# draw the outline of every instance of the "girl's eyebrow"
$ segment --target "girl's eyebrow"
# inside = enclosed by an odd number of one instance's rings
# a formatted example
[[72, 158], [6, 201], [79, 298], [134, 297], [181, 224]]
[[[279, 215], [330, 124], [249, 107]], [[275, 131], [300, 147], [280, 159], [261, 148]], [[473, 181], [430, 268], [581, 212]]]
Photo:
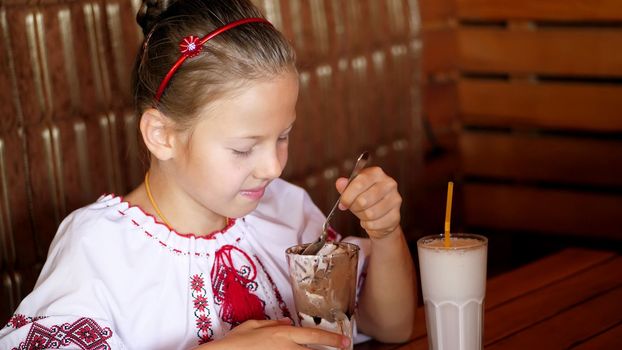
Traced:
[[[250, 139], [257, 140], [255, 139], [260, 139], [264, 136], [256, 135], [250, 135], [246, 136], [234, 136], [229, 138], [234, 139]], [[280, 134], [284, 134], [289, 132], [292, 130], [294, 123], [291, 123], [285, 130], [280, 133]]]
[[237, 136], [229, 137], [232, 139], [259, 139], [262, 137], [258, 135], [250, 135], [248, 136]]

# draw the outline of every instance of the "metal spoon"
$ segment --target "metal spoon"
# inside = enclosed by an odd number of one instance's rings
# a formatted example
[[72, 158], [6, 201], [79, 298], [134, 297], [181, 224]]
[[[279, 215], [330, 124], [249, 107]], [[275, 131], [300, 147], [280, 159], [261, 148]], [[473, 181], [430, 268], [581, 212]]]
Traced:
[[[330, 220], [333, 216], [340, 201], [341, 194], [330, 211], [323, 225], [322, 232], [320, 238], [316, 242], [309, 244], [301, 254], [304, 255], [314, 255], [318, 253], [325, 244], [326, 240], [328, 224]], [[348, 179], [346, 186], [346, 189], [349, 184], [358, 174], [360, 170], [364, 168], [369, 158], [369, 152], [365, 151], [358, 158]]]

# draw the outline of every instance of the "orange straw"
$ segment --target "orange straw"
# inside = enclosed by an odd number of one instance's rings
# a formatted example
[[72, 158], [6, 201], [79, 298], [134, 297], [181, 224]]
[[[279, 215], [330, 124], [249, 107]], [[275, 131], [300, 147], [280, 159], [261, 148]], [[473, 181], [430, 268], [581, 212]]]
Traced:
[[448, 186], [447, 198], [446, 211], [445, 221], [444, 230], [445, 228], [444, 235], [444, 245], [446, 248], [451, 246], [450, 237], [450, 222], [452, 202], [453, 188], [453, 182], [449, 181]]

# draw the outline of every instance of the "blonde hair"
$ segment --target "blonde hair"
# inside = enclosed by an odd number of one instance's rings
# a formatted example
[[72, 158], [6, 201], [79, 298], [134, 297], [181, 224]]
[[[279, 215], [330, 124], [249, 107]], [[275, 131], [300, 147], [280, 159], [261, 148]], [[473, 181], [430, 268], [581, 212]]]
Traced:
[[140, 116], [147, 108], [155, 107], [182, 128], [192, 125], [200, 110], [208, 106], [213, 102], [251, 81], [273, 77], [287, 71], [295, 71], [295, 55], [292, 47], [279, 31], [267, 23], [250, 23], [231, 29], [208, 41], [199, 55], [186, 60], [173, 76], [160, 100], [156, 102], [154, 98], [157, 89], [162, 80], [180, 55], [179, 43], [186, 37], [192, 35], [201, 37], [221, 26], [243, 18], [263, 17], [260, 11], [248, 0], [144, 0], [137, 16], [137, 21], [142, 27], [145, 39], [142, 51], [138, 54], [133, 74], [135, 107]]

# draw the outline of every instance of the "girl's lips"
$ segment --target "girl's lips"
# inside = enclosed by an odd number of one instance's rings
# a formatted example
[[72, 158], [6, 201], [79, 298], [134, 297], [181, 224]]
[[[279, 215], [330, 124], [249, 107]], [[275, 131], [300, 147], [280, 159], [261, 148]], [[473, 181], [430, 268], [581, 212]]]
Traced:
[[263, 197], [265, 191], [265, 187], [261, 187], [261, 188], [252, 189], [244, 190], [240, 191], [241, 195], [253, 200], [257, 200]]

